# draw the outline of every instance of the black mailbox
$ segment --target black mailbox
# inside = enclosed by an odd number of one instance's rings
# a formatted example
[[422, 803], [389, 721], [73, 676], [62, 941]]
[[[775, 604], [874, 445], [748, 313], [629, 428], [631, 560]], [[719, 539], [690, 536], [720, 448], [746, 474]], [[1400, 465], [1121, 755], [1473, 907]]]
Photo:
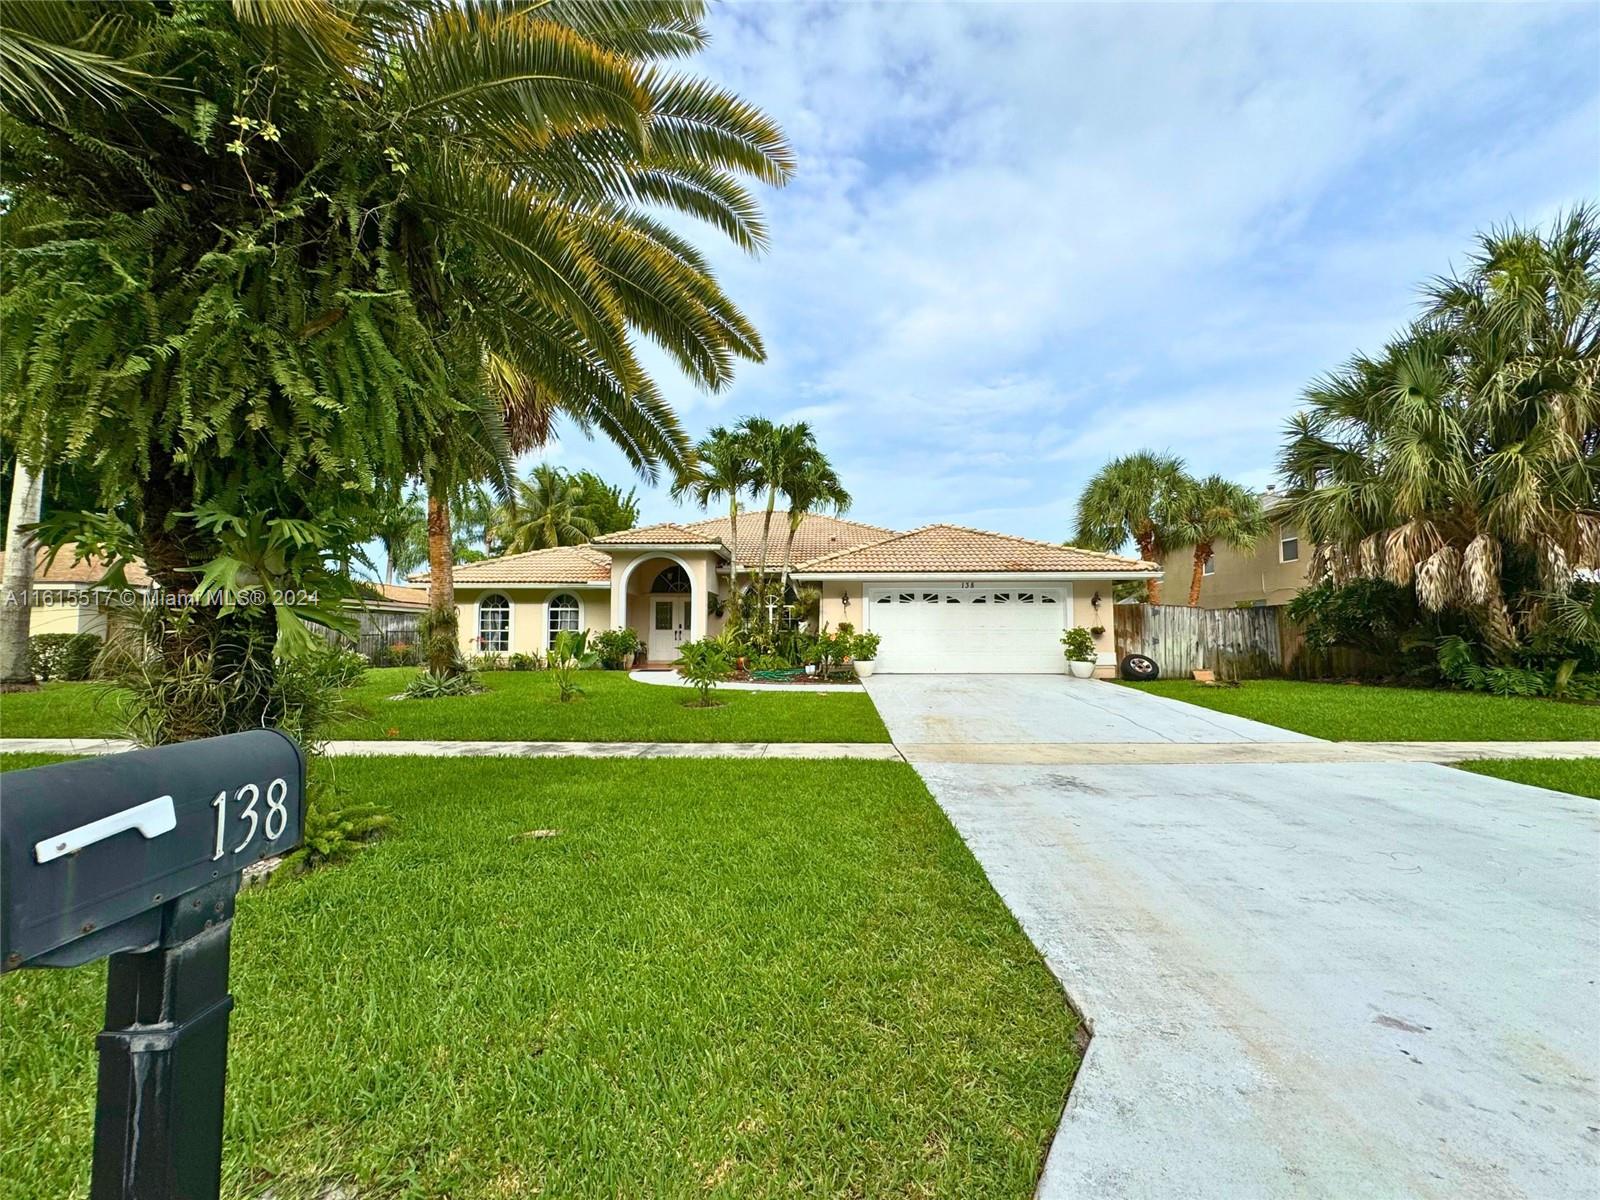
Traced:
[[261, 730], [8, 773], [0, 777], [0, 971], [32, 967], [71, 967], [109, 956], [105, 1029], [98, 1038], [100, 1061], [91, 1200], [212, 1200], [218, 1195], [228, 1012], [228, 958], [234, 902], [244, 868], [299, 846], [304, 828], [305, 759], [297, 743], [280, 732]]

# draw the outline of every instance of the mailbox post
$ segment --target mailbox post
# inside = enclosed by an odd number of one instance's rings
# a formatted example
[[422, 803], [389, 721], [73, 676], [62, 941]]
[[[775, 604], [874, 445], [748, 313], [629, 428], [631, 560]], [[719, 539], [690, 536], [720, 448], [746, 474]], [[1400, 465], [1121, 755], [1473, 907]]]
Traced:
[[262, 730], [9, 773], [0, 778], [0, 970], [70, 967], [109, 957], [105, 1027], [98, 1040], [99, 1070], [91, 1200], [215, 1200], [219, 1192], [227, 1033], [232, 1001], [228, 985], [231, 924], [242, 871], [252, 863], [293, 850], [303, 837], [305, 760], [296, 742], [278, 732]]

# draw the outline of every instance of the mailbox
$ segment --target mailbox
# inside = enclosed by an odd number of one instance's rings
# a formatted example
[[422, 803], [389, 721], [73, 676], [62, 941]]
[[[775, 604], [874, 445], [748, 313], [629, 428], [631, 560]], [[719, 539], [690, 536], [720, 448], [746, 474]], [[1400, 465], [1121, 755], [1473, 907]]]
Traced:
[[305, 759], [297, 743], [277, 731], [261, 730], [8, 773], [0, 777], [0, 971], [37, 967], [70, 967], [108, 957], [106, 1027], [99, 1036], [99, 1077], [91, 1200], [213, 1200], [218, 1195], [228, 1013], [228, 961], [234, 901], [245, 867], [299, 846], [304, 828]]

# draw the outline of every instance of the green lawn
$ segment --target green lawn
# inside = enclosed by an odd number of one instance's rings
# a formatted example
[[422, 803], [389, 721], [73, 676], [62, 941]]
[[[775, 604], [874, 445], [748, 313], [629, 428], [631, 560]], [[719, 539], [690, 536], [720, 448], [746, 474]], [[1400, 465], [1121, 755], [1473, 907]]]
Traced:
[[1457, 764], [1462, 768], [1473, 772], [1558, 791], [1600, 799], [1600, 758], [1582, 758], [1569, 760], [1549, 759], [1521, 760], [1474, 760]]
[[91, 684], [51, 682], [32, 692], [0, 693], [0, 737], [13, 738], [58, 737], [97, 737], [114, 735], [116, 731], [116, 707], [119, 695]]
[[[585, 695], [565, 705], [556, 699], [555, 681], [545, 672], [487, 672], [481, 676], [489, 691], [476, 696], [421, 701], [392, 699], [417, 671], [411, 668], [373, 669], [352, 696], [363, 715], [332, 730], [333, 737], [357, 739], [558, 740], [703, 742], [708, 741], [887, 742], [887, 732], [866, 692], [812, 692], [799, 687], [778, 694], [717, 690], [718, 708], [687, 707], [694, 690], [637, 683], [621, 672], [586, 671], [580, 678]], [[0, 737], [100, 736], [115, 733], [111, 698], [91, 684], [49, 684], [37, 692], [0, 695]]]
[[[1076, 1065], [1075, 1022], [1059, 989], [913, 771], [902, 764], [824, 762], [349, 759], [336, 762], [342, 787], [393, 807], [396, 831], [346, 864], [245, 894], [236, 923], [224, 1196], [308, 1200], [341, 1182], [362, 1196], [499, 1200], [527, 1197], [1029, 1196]], [[7, 1195], [63, 1199], [86, 1195], [93, 1109], [94, 1036], [101, 1022], [103, 968], [21, 973], [0, 978], [0, 1173]]]
[[1366, 741], [1600, 740], [1600, 706], [1531, 699], [1505, 698], [1473, 693], [1348, 684], [1268, 680], [1247, 681], [1237, 688], [1206, 687], [1189, 680], [1165, 680], [1144, 684], [1126, 684], [1152, 693], [1331, 740]]

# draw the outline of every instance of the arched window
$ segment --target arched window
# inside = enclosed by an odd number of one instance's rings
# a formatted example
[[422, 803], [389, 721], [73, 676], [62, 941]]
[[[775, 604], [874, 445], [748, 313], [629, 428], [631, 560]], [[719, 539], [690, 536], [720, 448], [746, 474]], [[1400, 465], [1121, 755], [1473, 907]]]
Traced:
[[651, 593], [687, 593], [692, 590], [690, 578], [682, 566], [673, 563], [658, 574], [651, 587]]
[[478, 641], [482, 652], [509, 652], [510, 640], [511, 605], [504, 595], [492, 594], [484, 597], [478, 602]]
[[578, 600], [572, 595], [563, 593], [552, 597], [548, 604], [548, 645], [553, 646], [557, 635], [564, 631], [578, 631], [580, 627], [580, 609]]

